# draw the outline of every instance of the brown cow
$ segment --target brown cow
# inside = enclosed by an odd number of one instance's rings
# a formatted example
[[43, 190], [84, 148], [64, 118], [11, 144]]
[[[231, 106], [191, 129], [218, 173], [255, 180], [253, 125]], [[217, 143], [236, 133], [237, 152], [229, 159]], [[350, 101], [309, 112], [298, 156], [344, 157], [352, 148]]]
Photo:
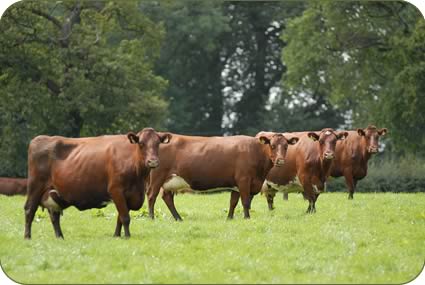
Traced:
[[246, 136], [212, 137], [206, 137], [186, 136], [173, 134], [173, 142], [160, 147], [160, 154], [161, 166], [151, 172], [148, 193], [149, 213], [151, 218], [154, 218], [154, 205], [161, 186], [164, 190], [163, 199], [176, 220], [182, 220], [175, 207], [173, 191], [187, 190], [196, 191], [217, 191], [225, 189], [232, 189], [228, 218], [233, 218], [235, 208], [239, 199], [239, 191], [244, 210], [244, 218], [250, 218], [249, 211], [250, 196], [258, 193], [268, 172], [274, 165], [279, 166], [283, 164], [288, 144], [294, 144], [299, 140], [295, 137], [288, 141], [282, 134], [274, 133], [257, 138]]
[[289, 148], [287, 154], [286, 162], [284, 166], [279, 168], [273, 167], [268, 174], [261, 191], [266, 195], [270, 211], [273, 209], [273, 199], [276, 192], [281, 190], [288, 192], [298, 191], [303, 193], [304, 198], [309, 201], [309, 205], [307, 209], [307, 214], [316, 212], [315, 203], [320, 193], [324, 191], [326, 184], [326, 180], [330, 173], [330, 168], [335, 155], [335, 148], [338, 140], [342, 140], [349, 135], [347, 132], [337, 132], [327, 127], [319, 132], [307, 132], [283, 133], [287, 137], [294, 135], [299, 136], [299, 141], [297, 145]]
[[151, 169], [159, 166], [158, 155], [159, 143], [169, 143], [172, 136], [168, 133], [159, 133], [150, 128], [145, 128], [136, 135], [131, 132], [126, 135], [114, 135], [85, 138], [68, 138], [57, 136], [38, 136], [30, 142], [28, 156], [28, 196], [25, 206], [25, 238], [31, 238], [31, 225], [36, 211], [39, 205], [48, 209], [53, 226], [57, 237], [64, 238], [60, 226], [60, 215], [63, 209], [73, 205], [80, 210], [105, 207], [111, 199], [119, 212], [114, 236], [121, 236], [121, 226], [124, 225], [125, 236], [130, 237], [129, 227], [130, 219], [129, 210], [139, 210], [143, 204], [145, 193], [144, 183]]
[[26, 195], [27, 191], [27, 179], [25, 178], [14, 178], [0, 177], [0, 194], [7, 195], [7, 196], [18, 195]]
[[344, 176], [349, 193], [348, 199], [353, 199], [353, 195], [358, 181], [362, 179], [367, 175], [368, 161], [372, 155], [377, 153], [379, 148], [379, 137], [385, 135], [387, 131], [386, 127], [378, 130], [375, 126], [371, 125], [364, 129], [358, 129], [355, 131], [349, 131], [349, 135], [347, 139], [336, 144], [336, 157], [331, 170], [331, 177], [337, 177]]

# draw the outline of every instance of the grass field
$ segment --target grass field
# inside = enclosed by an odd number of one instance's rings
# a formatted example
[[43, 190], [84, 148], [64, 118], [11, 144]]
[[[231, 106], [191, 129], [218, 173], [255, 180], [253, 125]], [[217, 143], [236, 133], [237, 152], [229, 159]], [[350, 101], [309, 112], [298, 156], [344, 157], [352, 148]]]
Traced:
[[411, 280], [421, 271], [425, 256], [425, 193], [407, 194], [356, 194], [354, 201], [348, 201], [346, 193], [326, 193], [319, 198], [315, 215], [304, 214], [308, 204], [297, 194], [291, 194], [288, 201], [282, 201], [280, 194], [275, 199], [276, 210], [269, 212], [264, 197], [259, 195], [255, 197], [252, 207], [251, 220], [243, 220], [240, 205], [233, 221], [226, 221], [230, 193], [211, 195], [177, 195], [176, 205], [185, 220], [181, 223], [175, 222], [160, 199], [157, 203], [157, 219], [153, 222], [145, 216], [146, 208], [132, 214], [131, 230], [132, 236], [129, 240], [112, 237], [116, 220], [116, 212], [112, 204], [103, 210], [93, 210], [80, 212], [74, 208], [67, 209], [61, 219], [65, 240], [56, 240], [47, 213], [39, 211], [33, 226], [32, 241], [23, 240], [24, 220], [23, 211], [24, 197], [0, 197], [0, 256], [3, 269], [14, 281], [25, 283], [401, 283]]

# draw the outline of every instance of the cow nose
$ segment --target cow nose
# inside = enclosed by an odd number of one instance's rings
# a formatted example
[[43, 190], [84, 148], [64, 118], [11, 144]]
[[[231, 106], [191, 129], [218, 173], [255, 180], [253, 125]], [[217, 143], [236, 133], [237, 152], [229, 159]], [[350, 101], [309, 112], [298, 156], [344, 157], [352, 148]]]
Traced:
[[327, 159], [329, 159], [330, 160], [334, 158], [334, 153], [332, 152], [325, 152], [324, 154], [324, 158]]
[[285, 161], [284, 159], [278, 158], [280, 159], [276, 159], [275, 165], [279, 167], [280, 166], [284, 165]]
[[378, 152], [378, 148], [376, 147], [370, 147], [369, 150], [370, 153], [377, 153]]
[[158, 167], [159, 163], [158, 159], [148, 159], [147, 162], [148, 167], [153, 168], [154, 168]]

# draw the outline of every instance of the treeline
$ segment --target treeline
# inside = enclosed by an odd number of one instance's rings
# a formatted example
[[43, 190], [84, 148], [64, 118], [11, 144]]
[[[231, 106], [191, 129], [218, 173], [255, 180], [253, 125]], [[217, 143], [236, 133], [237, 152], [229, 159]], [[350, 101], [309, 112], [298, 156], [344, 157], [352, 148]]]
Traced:
[[27, 145], [34, 136], [41, 134], [77, 137], [128, 132], [148, 126], [178, 133], [204, 135], [254, 134], [261, 130], [290, 131], [320, 129], [324, 127], [343, 128], [365, 127], [370, 123], [389, 128], [389, 134], [385, 140], [386, 152], [400, 157], [409, 154], [423, 156], [425, 144], [424, 122], [425, 93], [425, 20], [413, 5], [400, 1], [257, 1], [111, 1], [83, 0], [48, 1], [39, 0], [17, 2], [5, 12], [0, 21], [0, 102], [0, 176], [24, 176], [26, 172]]
[[[386, 154], [382, 154], [380, 159], [374, 159], [370, 161], [367, 177], [362, 180], [359, 180], [356, 188], [356, 192], [393, 192], [397, 193], [418, 192], [425, 192], [425, 160], [416, 158], [412, 156], [394, 159], [382, 158]], [[330, 178], [327, 183], [328, 183], [327, 191], [332, 192], [347, 192], [347, 187], [345, 183], [344, 176], [340, 178]]]

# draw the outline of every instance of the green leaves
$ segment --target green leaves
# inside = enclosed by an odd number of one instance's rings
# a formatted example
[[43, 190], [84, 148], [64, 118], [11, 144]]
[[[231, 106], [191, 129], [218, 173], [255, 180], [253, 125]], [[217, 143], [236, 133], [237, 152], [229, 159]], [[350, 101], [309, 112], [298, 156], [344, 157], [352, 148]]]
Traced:
[[0, 174], [25, 175], [26, 151], [29, 141], [35, 136], [41, 134], [72, 136], [93, 136], [108, 133], [121, 133], [149, 126], [161, 127], [165, 117], [167, 105], [161, 96], [168, 84], [164, 79], [154, 74], [153, 69], [164, 34], [163, 26], [154, 23], [141, 13], [138, 1], [111, 2], [76, 1], [53, 2], [49, 1], [24, 1], [16, 4], [9, 8], [1, 19], [0, 54], [0, 111], [1, 133], [0, 154], [12, 164], [0, 166]]
[[400, 2], [383, 2], [327, 1], [325, 2], [311, 2], [301, 17], [293, 19], [289, 24], [284, 40], [288, 41], [288, 45], [283, 51], [283, 60], [289, 68], [283, 81], [293, 93], [308, 93], [321, 92], [333, 105], [351, 113], [352, 127], [363, 127], [371, 123], [387, 127], [391, 130], [390, 141], [394, 151], [401, 153], [410, 151], [423, 152], [425, 133], [416, 127], [423, 125], [425, 118], [422, 111], [425, 103], [423, 95], [423, 82], [418, 78], [424, 78], [424, 19], [412, 4]]

